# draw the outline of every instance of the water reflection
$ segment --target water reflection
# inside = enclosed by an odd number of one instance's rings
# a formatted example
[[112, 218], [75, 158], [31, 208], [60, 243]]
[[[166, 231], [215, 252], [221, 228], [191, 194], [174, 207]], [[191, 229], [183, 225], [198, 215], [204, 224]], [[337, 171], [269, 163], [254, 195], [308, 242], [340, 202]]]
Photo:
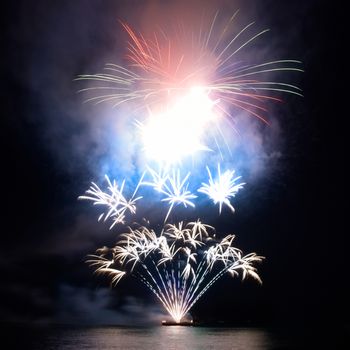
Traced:
[[[268, 331], [261, 329], [217, 328], [169, 326], [165, 327], [159, 326], [151, 328], [115, 327], [79, 328], [63, 328], [42, 332], [37, 339], [32, 339], [31, 348], [41, 350], [75, 350], [80, 349], [84, 350], [89, 349], [142, 349], [162, 350], [165, 349], [173, 350], [202, 349], [259, 350], [276, 349], [276, 344]], [[30, 344], [26, 341], [26, 350]]]
[[281, 349], [285, 350], [306, 349], [350, 349], [350, 342], [348, 329], [342, 328], [330, 328], [291, 326], [286, 326], [279, 329], [249, 328], [222, 328], [200, 327], [162, 326], [145, 328], [137, 327], [81, 327], [31, 328], [27, 326], [2, 326], [2, 349], [47, 350], [91, 350], [95, 349], [112, 350], [146, 349], [155, 350], [185, 350], [214, 349], [227, 350], [270, 350]]
[[261, 329], [243, 329], [221, 328], [206, 328], [170, 327], [166, 327], [166, 329], [160, 331], [162, 338], [168, 339], [169, 345], [170, 345], [169, 349], [226, 349], [239, 350], [243, 349], [250, 350], [256, 350], [271, 349], [273, 344], [268, 332]]

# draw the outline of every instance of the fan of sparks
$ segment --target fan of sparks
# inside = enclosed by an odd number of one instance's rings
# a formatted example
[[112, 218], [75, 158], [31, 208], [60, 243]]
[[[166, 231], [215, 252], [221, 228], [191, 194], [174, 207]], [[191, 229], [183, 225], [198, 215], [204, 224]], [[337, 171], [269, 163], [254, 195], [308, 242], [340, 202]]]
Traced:
[[234, 28], [238, 10], [223, 26], [218, 19], [218, 12], [204, 31], [204, 25], [197, 33], [181, 26], [174, 31], [165, 32], [161, 30], [148, 37], [135, 31], [127, 23], [121, 23], [130, 38], [127, 55], [128, 65], [106, 64], [104, 73], [79, 75], [77, 80], [94, 81], [95, 85], [79, 90], [94, 94], [85, 100], [100, 103], [109, 102], [115, 107], [125, 104], [133, 107], [138, 116], [136, 121], [139, 137], [142, 141], [145, 154], [150, 158], [164, 164], [170, 164], [178, 162], [188, 155], [192, 155], [199, 151], [214, 149], [221, 151], [227, 144], [224, 131], [228, 126], [234, 128], [234, 113], [245, 112], [267, 123], [266, 101], [280, 101], [279, 93], [301, 95], [301, 91], [297, 86], [281, 81], [273, 81], [268, 75], [302, 71], [299, 61], [287, 59], [245, 64], [240, 56], [251, 44], [265, 34], [268, 30], [256, 31], [253, 22], [238, 30]]
[[[156, 296], [177, 324], [186, 314], [203, 294], [222, 276], [227, 272], [234, 276], [241, 272], [243, 280], [246, 276], [251, 276], [261, 283], [253, 263], [259, 262], [264, 258], [253, 253], [246, 255], [232, 245], [235, 235], [229, 235], [219, 241], [215, 237], [213, 227], [202, 223], [199, 219], [187, 224], [181, 221], [177, 224], [166, 224], [159, 234], [143, 225], [135, 229], [129, 228], [129, 232], [122, 234], [119, 243], [112, 249], [104, 247], [97, 250], [95, 255], [91, 255], [87, 262], [96, 269], [96, 273], [109, 275], [112, 281], [112, 285], [116, 285], [124, 275], [130, 274], [138, 279], [148, 287]], [[164, 223], [168, 220], [171, 211], [175, 205], [194, 206], [193, 200], [198, 197], [188, 190], [188, 181], [190, 173], [182, 178], [179, 171], [170, 173], [165, 171], [157, 172], [149, 167], [147, 173], [143, 174], [132, 196], [128, 199], [124, 192], [125, 180], [119, 185], [116, 181], [112, 181], [106, 176], [108, 187], [106, 193], [97, 184], [93, 183], [83, 196], [78, 198], [92, 201], [94, 205], [103, 206], [104, 212], [99, 216], [99, 220], [112, 220], [111, 228], [118, 224], [124, 224], [127, 213], [136, 214], [136, 202], [142, 199], [137, 193], [141, 186], [149, 186], [164, 196], [163, 201], [170, 205]], [[206, 194], [215, 204], [219, 203], [221, 213], [221, 208], [224, 203], [233, 211], [233, 207], [229, 200], [244, 184], [235, 182], [241, 177], [234, 177], [234, 171], [225, 171], [222, 175], [219, 164], [217, 178], [213, 177], [208, 167], [209, 182], [204, 184], [196, 191]]]
[[243, 255], [242, 251], [232, 245], [235, 235], [228, 235], [218, 242], [213, 235], [213, 228], [197, 220], [186, 224], [182, 221], [176, 225], [167, 224], [159, 234], [144, 226], [139, 227], [121, 235], [121, 239], [117, 245], [111, 249], [104, 247], [97, 250], [95, 255], [89, 256], [88, 263], [95, 268], [96, 273], [109, 275], [112, 280], [112, 285], [116, 285], [125, 275], [130, 274], [146, 285], [156, 296], [177, 324], [186, 314], [206, 291], [222, 276], [227, 272], [233, 276], [242, 274], [243, 280], [247, 275], [262, 283], [253, 265], [264, 258], [253, 253]]

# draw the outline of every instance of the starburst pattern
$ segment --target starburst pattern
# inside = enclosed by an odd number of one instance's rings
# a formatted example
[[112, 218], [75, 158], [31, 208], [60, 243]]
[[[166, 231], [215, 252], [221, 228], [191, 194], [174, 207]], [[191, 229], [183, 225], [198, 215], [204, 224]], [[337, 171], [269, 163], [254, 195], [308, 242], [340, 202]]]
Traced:
[[232, 171], [228, 170], [221, 174], [220, 165], [218, 165], [218, 170], [217, 177], [214, 179], [210, 170], [208, 166], [207, 168], [209, 179], [209, 183], [202, 183], [202, 187], [197, 191], [206, 194], [209, 198], [213, 200], [214, 204], [219, 204], [219, 213], [221, 213], [223, 204], [227, 205], [231, 210], [232, 212], [236, 211], [230, 202], [230, 198], [233, 198], [240, 189], [242, 189], [245, 183], [236, 183], [242, 176], [234, 177], [235, 172], [233, 169]]
[[[240, 29], [234, 24], [238, 11], [223, 25], [217, 20], [218, 12], [206, 28], [202, 27], [199, 31], [184, 30], [166, 33], [160, 29], [149, 37], [135, 31], [127, 23], [121, 23], [129, 37], [127, 57], [129, 63], [126, 67], [112, 63], [106, 64], [104, 73], [80, 75], [76, 80], [93, 81], [95, 85], [79, 90], [86, 94], [93, 93], [86, 100], [97, 104], [109, 102], [115, 107], [125, 104], [133, 106], [139, 117], [137, 123], [146, 155], [159, 163], [173, 164], [188, 156], [200, 151], [212, 149], [213, 144], [220, 152], [222, 147], [227, 145], [223, 131], [228, 126], [233, 128], [234, 119], [237, 112], [244, 112], [268, 124], [267, 101], [281, 101], [280, 95], [286, 93], [301, 96], [301, 89], [285, 81], [275, 81], [269, 76], [303, 71], [300, 67], [301, 61], [286, 59], [255, 63], [245, 62], [238, 56], [246, 49], [269, 30], [256, 31], [253, 22]], [[211, 146], [210, 140], [214, 141]]]
[[169, 204], [169, 209], [166, 215], [164, 222], [166, 222], [174, 206], [182, 204], [185, 207], [195, 207], [195, 204], [193, 203], [193, 199], [197, 198], [188, 188], [189, 185], [188, 180], [190, 176], [190, 171], [186, 176], [182, 178], [179, 170], [175, 171], [175, 170], [170, 173], [162, 171], [159, 173], [149, 167], [148, 170], [152, 177], [152, 181], [146, 181], [141, 184], [147, 185], [152, 187], [158, 192], [165, 196], [165, 197], [160, 200]]
[[112, 224], [110, 227], [111, 230], [116, 224], [125, 222], [125, 215], [128, 210], [131, 214], [135, 214], [136, 210], [136, 202], [143, 197], [142, 196], [134, 198], [135, 193], [129, 200], [123, 195], [123, 192], [125, 184], [125, 180], [124, 179], [119, 187], [117, 183], [114, 179], [112, 183], [106, 174], [105, 178], [108, 184], [108, 192], [104, 192], [98, 185], [93, 182], [89, 189], [86, 191], [86, 195], [80, 196], [77, 198], [79, 199], [92, 201], [94, 205], [99, 205], [107, 207], [108, 211], [103, 213], [99, 216], [98, 221], [102, 220], [107, 221], [110, 217], [112, 220]]

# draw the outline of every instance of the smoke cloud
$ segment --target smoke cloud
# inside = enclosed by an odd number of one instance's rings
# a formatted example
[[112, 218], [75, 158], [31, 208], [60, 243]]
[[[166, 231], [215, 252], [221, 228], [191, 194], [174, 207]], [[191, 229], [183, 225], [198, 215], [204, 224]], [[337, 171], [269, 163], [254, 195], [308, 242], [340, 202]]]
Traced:
[[128, 297], [122, 300], [121, 304], [117, 309], [118, 299], [118, 295], [110, 289], [106, 288], [101, 288], [93, 290], [81, 287], [76, 287], [69, 285], [61, 285], [59, 292], [59, 312], [54, 320], [63, 324], [114, 325], [146, 325], [159, 324], [159, 320], [163, 319], [165, 315], [159, 306], [150, 304], [145, 304], [145, 302], [134, 297]]
[[[87, 6], [83, 0], [47, 8], [40, 3], [34, 6], [22, 5], [21, 26], [33, 28], [27, 31], [27, 41], [31, 43], [28, 69], [24, 72], [33, 98], [41, 110], [40, 116], [34, 111], [28, 113], [28, 118], [38, 126], [38, 134], [52, 154], [56, 161], [57, 168], [75, 176], [86, 172], [86, 178], [101, 179], [105, 173], [117, 178], [137, 176], [140, 160], [134, 122], [135, 114], [127, 105], [113, 110], [108, 104], [97, 106], [91, 103], [84, 103], [84, 94], [76, 94], [82, 85], [74, 80], [78, 74], [101, 72], [105, 63], [127, 64], [125, 60], [127, 37], [117, 20], [125, 20], [146, 36], [162, 27], [171, 31], [177, 30], [178, 23], [193, 28], [201, 28], [207, 30], [211, 19], [219, 9], [217, 26], [221, 28], [228, 18], [227, 14], [232, 14], [238, 8], [242, 8], [236, 19], [238, 28], [254, 19], [256, 7], [244, 5], [241, 1], [181, 1], [177, 2], [159, 1], [138, 2], [131, 7], [130, 2], [94, 1]], [[237, 151], [233, 150], [232, 166], [242, 170], [251, 182], [276, 164], [277, 154], [282, 156], [283, 150], [279, 141], [279, 122], [271, 107], [269, 117], [270, 126], [265, 125], [251, 117], [235, 115], [237, 133], [233, 129], [227, 139], [235, 139], [234, 145]], [[275, 49], [273, 42], [277, 36], [269, 32], [266, 38], [252, 44], [247, 53], [243, 52], [239, 59], [248, 63], [260, 62], [268, 56], [267, 51]], [[35, 17], [41, 17], [43, 22], [33, 23]], [[274, 52], [269, 57], [278, 57], [278, 53]]]
[[[30, 290], [31, 281], [24, 283], [27, 295], [14, 282], [15, 288], [5, 286], [1, 291], [6, 296], [17, 293], [21, 299], [43, 310], [42, 319], [51, 318], [55, 313], [56, 291], [58, 287], [59, 312], [55, 314], [60, 321], [78, 323], [88, 318], [96, 323], [134, 323], [148, 315], [148, 320], [159, 319], [160, 309], [145, 306], [138, 298], [129, 298], [123, 306], [112, 307], [114, 295], [105, 287], [92, 292], [85, 288], [76, 287], [70, 280], [77, 275], [83, 280], [91, 277], [87, 266], [83, 263], [87, 255], [102, 245], [114, 245], [117, 231], [109, 232], [108, 225], [95, 222], [99, 214], [93, 209], [82, 209], [83, 205], [76, 200], [88, 187], [91, 180], [101, 183], [105, 174], [118, 180], [126, 178], [131, 190], [139, 177], [144, 161], [139, 153], [139, 142], [135, 136], [135, 111], [126, 104], [114, 110], [107, 104], [84, 103], [85, 96], [76, 92], [83, 86], [74, 80], [78, 75], [101, 72], [105, 63], [127, 64], [125, 59], [127, 36], [117, 20], [123, 20], [148, 36], [161, 27], [175, 31], [179, 22], [194, 28], [203, 26], [206, 31], [208, 26], [206, 19], [212, 17], [219, 9], [218, 26], [222, 25], [237, 9], [241, 10], [236, 20], [239, 28], [256, 19], [258, 29], [265, 28], [266, 14], [273, 9], [273, 2], [264, 2], [266, 7], [264, 11], [258, 1], [160, 1], [127, 1], [101, 0], [49, 1], [40, 0], [33, 2], [21, 1], [13, 24], [17, 27], [12, 36], [16, 49], [10, 69], [13, 76], [26, 96], [23, 107], [26, 111], [24, 125], [40, 141], [43, 152], [49, 154], [50, 164], [43, 164], [44, 171], [50, 168], [46, 175], [54, 174], [61, 181], [55, 204], [55, 211], [45, 225], [36, 227], [27, 234], [28, 245], [19, 246], [1, 256], [3, 265], [16, 261], [10, 269], [13, 275], [20, 273], [28, 258], [35, 255], [33, 271], [40, 271], [43, 265], [55, 264], [57, 271], [50, 271], [42, 277], [49, 286], [49, 291], [44, 288]], [[278, 177], [288, 151], [284, 139], [285, 131], [281, 120], [289, 114], [286, 105], [280, 104], [276, 107], [269, 106], [269, 126], [242, 112], [234, 115], [236, 131], [229, 129], [225, 135], [232, 153], [225, 167], [235, 169], [245, 182], [251, 184], [273, 176]], [[279, 33], [272, 32], [240, 56], [240, 60], [258, 61], [279, 58], [288, 52], [286, 33], [281, 40]], [[163, 218], [167, 208], [162, 211], [148, 203], [146, 207], [140, 207], [138, 215], [159, 223]], [[209, 152], [203, 157], [216, 166], [221, 157]], [[73, 272], [78, 266], [83, 266], [84, 272]], [[57, 282], [55, 273], [64, 279]]]

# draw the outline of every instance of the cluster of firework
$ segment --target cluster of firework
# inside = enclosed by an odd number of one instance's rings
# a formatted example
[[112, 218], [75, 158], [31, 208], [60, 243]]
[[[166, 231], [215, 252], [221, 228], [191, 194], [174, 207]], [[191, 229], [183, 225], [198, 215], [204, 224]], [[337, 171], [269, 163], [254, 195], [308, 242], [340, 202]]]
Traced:
[[86, 100], [98, 103], [111, 102], [114, 108], [125, 103], [133, 107], [138, 116], [135, 122], [135, 138], [143, 140], [140, 151], [147, 164], [132, 194], [125, 194], [126, 181], [111, 181], [106, 175], [107, 191], [102, 190], [95, 182], [80, 199], [91, 200], [93, 204], [105, 208], [98, 221], [112, 221], [111, 227], [127, 224], [143, 198], [142, 187], [151, 187], [168, 207], [163, 228], [159, 233], [145, 226], [129, 227], [115, 247], [98, 249], [88, 260], [98, 273], [109, 274], [115, 286], [125, 275], [130, 274], [145, 284], [157, 297], [174, 320], [178, 323], [204, 293], [222, 276], [227, 272], [234, 276], [241, 273], [243, 279], [248, 275], [261, 282], [254, 265], [263, 259], [254, 253], [246, 255], [233, 246], [234, 235], [228, 235], [220, 240], [215, 237], [213, 227], [203, 223], [198, 219], [188, 223], [182, 221], [176, 224], [171, 222], [171, 213], [177, 205], [194, 208], [197, 197], [204, 196], [221, 210], [224, 205], [234, 212], [232, 200], [244, 184], [232, 169], [220, 170], [224, 166], [207, 164], [203, 170], [208, 178], [194, 190], [189, 186], [192, 178], [191, 172], [181, 172], [181, 164], [188, 157], [194, 158], [201, 152], [217, 152], [224, 162], [223, 149], [228, 147], [224, 130], [233, 127], [235, 111], [240, 110], [256, 117], [266, 123], [264, 101], [279, 100], [273, 93], [285, 92], [300, 95], [300, 88], [290, 84], [262, 79], [268, 74], [278, 71], [301, 71], [298, 60], [280, 60], [249, 65], [240, 63], [237, 58], [241, 50], [264, 34], [267, 30], [252, 33], [254, 23], [249, 24], [228, 38], [237, 11], [220, 29], [216, 29], [218, 13], [214, 17], [205, 33], [202, 27], [198, 32], [183, 32], [171, 37], [162, 32], [148, 39], [134, 31], [129, 25], [121, 23], [130, 38], [127, 57], [130, 63], [128, 67], [107, 63], [104, 74], [80, 75], [77, 80], [89, 80], [100, 84], [80, 90], [94, 95]]
[[[194, 200], [198, 197], [188, 189], [190, 173], [181, 178], [180, 170], [169, 172], [162, 171], [158, 172], [148, 166], [148, 170], [144, 172], [132, 196], [128, 199], [123, 193], [125, 185], [125, 180], [123, 180], [120, 186], [114, 179], [113, 183], [106, 174], [105, 178], [108, 184], [107, 190], [103, 191], [97, 184], [93, 183], [84, 195], [78, 198], [92, 201], [96, 205], [101, 205], [108, 208], [108, 212], [100, 214], [98, 221], [103, 220], [112, 219], [112, 223], [111, 228], [119, 223], [125, 224], [125, 213], [136, 214], [136, 202], [143, 198], [143, 196], [136, 196], [139, 189], [143, 186], [149, 186], [162, 195], [161, 202], [165, 202], [170, 206], [163, 222], [167, 222], [170, 214], [174, 206], [181, 205], [185, 207], [195, 207]], [[215, 204], [219, 204], [219, 213], [221, 213], [223, 204], [227, 205], [233, 213], [235, 211], [230, 201], [241, 188], [243, 188], [244, 183], [237, 183], [241, 176], [234, 177], [235, 171], [228, 170], [221, 174], [220, 165], [218, 165], [217, 177], [215, 179], [207, 166], [209, 178], [207, 183], [204, 183], [196, 192], [205, 194]], [[149, 181], [144, 180], [148, 174]]]
[[119, 243], [113, 249], [103, 248], [97, 250], [98, 255], [91, 255], [88, 263], [96, 268], [96, 272], [110, 275], [112, 279], [112, 284], [117, 284], [127, 271], [141, 281], [153, 292], [176, 322], [180, 322], [183, 317], [212, 284], [227, 272], [235, 276], [241, 271], [244, 279], [247, 274], [261, 282], [253, 263], [261, 261], [262, 257], [252, 253], [244, 256], [240, 250], [231, 245], [235, 235], [228, 235], [220, 241], [216, 241], [211, 233], [213, 227], [203, 224], [198, 220], [185, 225], [182, 221], [176, 225], [167, 224], [159, 235], [154, 231], [142, 226], [123, 234]]

